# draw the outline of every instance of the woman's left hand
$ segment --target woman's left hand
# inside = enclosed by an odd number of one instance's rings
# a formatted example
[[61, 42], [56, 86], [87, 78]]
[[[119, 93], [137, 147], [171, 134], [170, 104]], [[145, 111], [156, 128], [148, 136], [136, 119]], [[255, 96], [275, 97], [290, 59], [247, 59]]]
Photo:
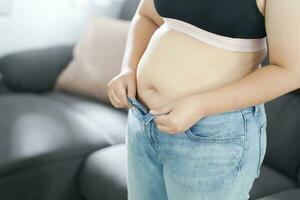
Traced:
[[201, 110], [201, 106], [199, 106], [199, 96], [197, 99], [195, 95], [186, 95], [160, 108], [150, 110], [150, 113], [156, 115], [160, 115], [155, 117], [154, 121], [156, 122], [157, 126], [160, 131], [167, 132], [171, 134], [175, 134], [180, 132], [184, 132], [190, 128], [199, 120], [204, 117], [203, 113]]

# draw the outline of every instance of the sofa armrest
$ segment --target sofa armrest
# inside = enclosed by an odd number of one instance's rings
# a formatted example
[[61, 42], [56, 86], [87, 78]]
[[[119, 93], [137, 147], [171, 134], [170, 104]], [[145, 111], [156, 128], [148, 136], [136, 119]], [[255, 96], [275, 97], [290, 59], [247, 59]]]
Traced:
[[66, 45], [62, 45], [44, 48], [22, 51], [4, 56], [5, 57], [0, 58], [0, 74], [2, 78], [1, 80], [2, 84], [12, 91], [17, 92], [37, 92], [35, 93], [45, 92], [53, 89], [56, 79], [59, 74], [67, 65], [71, 61], [74, 44], [70, 44]]

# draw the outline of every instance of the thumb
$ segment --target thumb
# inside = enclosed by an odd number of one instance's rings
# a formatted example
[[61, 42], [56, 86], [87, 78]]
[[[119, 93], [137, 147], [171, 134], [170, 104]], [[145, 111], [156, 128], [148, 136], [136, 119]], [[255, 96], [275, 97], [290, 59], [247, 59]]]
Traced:
[[170, 104], [163, 106], [163, 107], [150, 110], [149, 113], [154, 114], [162, 114], [170, 112], [172, 109], [172, 108], [171, 104]]

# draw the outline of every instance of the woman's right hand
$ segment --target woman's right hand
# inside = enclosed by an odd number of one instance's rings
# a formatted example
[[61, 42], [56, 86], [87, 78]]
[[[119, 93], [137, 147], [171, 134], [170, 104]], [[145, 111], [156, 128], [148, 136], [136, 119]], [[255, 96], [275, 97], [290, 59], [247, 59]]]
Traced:
[[107, 90], [110, 101], [113, 106], [117, 108], [129, 108], [132, 106], [128, 103], [127, 99], [127, 95], [131, 97], [135, 97], [136, 93], [136, 71], [130, 68], [126, 68], [126, 70], [123, 70], [109, 82], [108, 82], [107, 86]]

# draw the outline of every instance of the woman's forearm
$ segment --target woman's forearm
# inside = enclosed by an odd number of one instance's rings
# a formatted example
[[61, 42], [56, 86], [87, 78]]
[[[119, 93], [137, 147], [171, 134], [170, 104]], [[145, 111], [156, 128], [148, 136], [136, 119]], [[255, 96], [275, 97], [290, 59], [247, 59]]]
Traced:
[[300, 73], [277, 65], [268, 65], [263, 67], [256, 70], [240, 79], [214, 89], [200, 93], [195, 93], [195, 105], [199, 106], [199, 111], [201, 116], [205, 116], [233, 110], [251, 106], [258, 104], [264, 103], [292, 91], [300, 87]]
[[121, 71], [125, 70], [129, 68], [136, 70], [138, 64], [140, 59], [144, 52], [153, 34], [158, 27], [156, 24], [147, 17], [136, 13], [131, 22], [127, 38], [125, 51], [124, 54], [122, 62]]

